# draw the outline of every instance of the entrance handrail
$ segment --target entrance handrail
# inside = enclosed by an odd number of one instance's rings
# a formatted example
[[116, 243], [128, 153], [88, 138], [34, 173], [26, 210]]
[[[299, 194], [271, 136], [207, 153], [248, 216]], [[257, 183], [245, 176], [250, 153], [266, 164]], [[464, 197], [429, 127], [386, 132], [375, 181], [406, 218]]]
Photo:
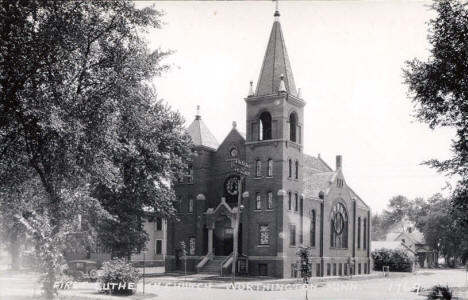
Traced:
[[211, 251], [209, 254], [208, 252], [196, 266], [197, 272], [206, 265], [207, 262], [213, 258], [213, 254]]
[[222, 277], [223, 275], [223, 270], [224, 268], [228, 268], [231, 264], [233, 259], [233, 252], [232, 252], [222, 261], [221, 266], [221, 271], [220, 273]]

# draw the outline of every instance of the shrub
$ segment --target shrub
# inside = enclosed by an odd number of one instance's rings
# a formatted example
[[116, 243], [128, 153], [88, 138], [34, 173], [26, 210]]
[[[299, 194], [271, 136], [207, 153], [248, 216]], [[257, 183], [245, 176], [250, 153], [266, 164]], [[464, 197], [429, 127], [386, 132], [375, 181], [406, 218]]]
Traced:
[[103, 275], [99, 279], [101, 283], [101, 287], [103, 292], [114, 294], [125, 295], [129, 295], [133, 294], [136, 290], [136, 286], [138, 282], [141, 277], [141, 273], [137, 270], [129, 263], [122, 259], [113, 259], [113, 260], [103, 263]]
[[428, 300], [451, 300], [452, 298], [452, 293], [451, 289], [447, 286], [435, 285], [437, 286], [432, 287], [427, 297]]
[[398, 250], [384, 249], [377, 249], [372, 252], [372, 258], [374, 262], [374, 270], [381, 271], [383, 266], [389, 266], [390, 271], [411, 272], [414, 261], [405, 251], [397, 249]]

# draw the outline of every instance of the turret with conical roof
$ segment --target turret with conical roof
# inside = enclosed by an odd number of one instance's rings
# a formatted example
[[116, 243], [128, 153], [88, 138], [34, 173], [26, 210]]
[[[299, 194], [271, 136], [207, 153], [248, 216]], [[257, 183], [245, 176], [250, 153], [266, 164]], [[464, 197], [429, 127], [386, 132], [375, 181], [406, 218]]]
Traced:
[[197, 114], [194, 121], [188, 126], [187, 130], [189, 134], [192, 139], [193, 144], [196, 146], [202, 146], [214, 150], [218, 148], [219, 144], [214, 136], [202, 120], [200, 115], [199, 106], [197, 106]]

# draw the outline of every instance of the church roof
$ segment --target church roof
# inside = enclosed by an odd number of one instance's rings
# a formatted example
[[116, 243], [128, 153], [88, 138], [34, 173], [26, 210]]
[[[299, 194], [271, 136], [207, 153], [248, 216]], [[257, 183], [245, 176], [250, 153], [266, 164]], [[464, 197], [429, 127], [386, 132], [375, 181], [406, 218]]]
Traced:
[[210, 148], [215, 150], [218, 148], [219, 144], [214, 136], [202, 120], [200, 115], [197, 115], [192, 123], [188, 126], [187, 130], [192, 139], [193, 144], [196, 146], [202, 146]]
[[325, 192], [330, 184], [333, 177], [335, 173], [320, 157], [315, 157], [308, 155], [304, 154], [303, 173], [304, 183], [303, 181], [304, 191], [304, 195], [307, 197], [311, 197], [318, 198], [320, 191]]
[[256, 90], [256, 96], [268, 95], [277, 93], [280, 85], [281, 75], [284, 75], [284, 82], [285, 90], [292, 95], [297, 96], [297, 92], [290, 63], [285, 44], [284, 38], [279, 20], [279, 12], [275, 11], [275, 20], [271, 31], [269, 40], [265, 54]]

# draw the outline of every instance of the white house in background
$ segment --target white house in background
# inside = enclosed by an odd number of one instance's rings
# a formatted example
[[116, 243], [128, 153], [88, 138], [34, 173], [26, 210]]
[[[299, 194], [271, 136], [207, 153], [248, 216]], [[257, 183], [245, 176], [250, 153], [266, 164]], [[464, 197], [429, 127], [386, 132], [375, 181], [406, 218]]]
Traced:
[[385, 241], [374, 241], [372, 245], [372, 251], [374, 250], [383, 248], [392, 250], [399, 249], [406, 251], [410, 256], [414, 258], [419, 267], [426, 268], [434, 267], [438, 259], [437, 252], [429, 247], [425, 242], [424, 236], [415, 226], [412, 222], [405, 218], [405, 219], [391, 227], [386, 236]]
[[145, 258], [142, 252], [132, 255], [131, 258], [132, 261], [143, 261], [143, 259], [150, 261], [164, 261], [167, 251], [166, 245], [167, 235], [167, 220], [159, 217], [149, 217], [144, 223], [144, 229], [147, 234], [149, 239], [146, 244], [146, 251]]

